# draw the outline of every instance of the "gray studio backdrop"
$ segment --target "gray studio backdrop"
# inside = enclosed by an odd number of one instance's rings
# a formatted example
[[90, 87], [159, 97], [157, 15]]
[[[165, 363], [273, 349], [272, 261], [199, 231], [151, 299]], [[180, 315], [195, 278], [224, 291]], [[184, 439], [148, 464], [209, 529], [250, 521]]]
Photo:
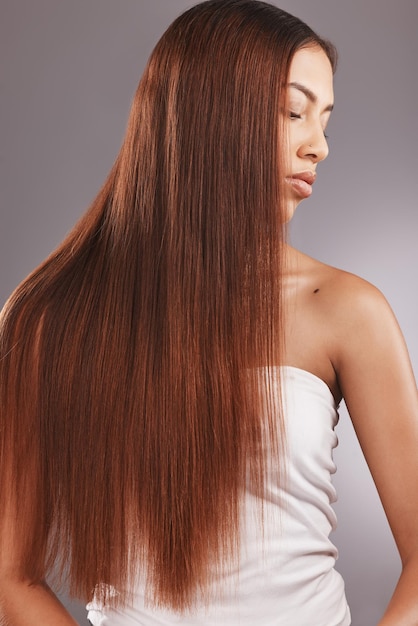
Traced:
[[[116, 156], [123, 135], [131, 98], [152, 47], [165, 28], [179, 13], [193, 4], [192, 0], [3, 0], [0, 38], [2, 119], [0, 150], [1, 158], [0, 296], [2, 303], [17, 283], [55, 247], [94, 197]], [[299, 208], [290, 230], [293, 245], [324, 261], [361, 275], [378, 286], [391, 302], [405, 335], [416, 373], [418, 369], [417, 213], [417, 77], [418, 47], [417, 43], [418, 1], [408, 0], [276, 0], [281, 7], [296, 14], [337, 44], [341, 56], [336, 81], [336, 107], [329, 127], [331, 156], [321, 165], [313, 197]], [[338, 566], [345, 578], [355, 626], [374, 625], [388, 600], [401, 566], [380, 504], [344, 407], [337, 432], [341, 443], [336, 453], [339, 527], [334, 537], [340, 552]], [[86, 618], [81, 606], [64, 600], [78, 621], [83, 625]]]

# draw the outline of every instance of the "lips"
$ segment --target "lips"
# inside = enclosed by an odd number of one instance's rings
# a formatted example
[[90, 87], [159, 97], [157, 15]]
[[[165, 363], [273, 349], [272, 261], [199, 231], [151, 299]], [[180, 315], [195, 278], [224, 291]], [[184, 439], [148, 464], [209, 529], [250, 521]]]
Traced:
[[303, 198], [309, 197], [312, 193], [312, 186], [315, 181], [316, 177], [316, 173], [310, 170], [305, 170], [307, 171], [300, 172], [286, 178], [286, 182], [290, 184], [297, 194]]
[[301, 180], [305, 182], [310, 185], [312, 185], [315, 181], [316, 177], [316, 173], [312, 171], [308, 170], [303, 172], [302, 172], [291, 176], [292, 179]]

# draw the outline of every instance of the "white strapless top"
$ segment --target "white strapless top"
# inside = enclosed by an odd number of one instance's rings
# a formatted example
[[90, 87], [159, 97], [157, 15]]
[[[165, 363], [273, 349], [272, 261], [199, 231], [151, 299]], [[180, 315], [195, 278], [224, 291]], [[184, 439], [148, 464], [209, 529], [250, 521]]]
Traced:
[[334, 429], [338, 421], [337, 407], [328, 386], [318, 377], [304, 370], [288, 366], [281, 367], [287, 446], [287, 476], [283, 485], [279, 485], [277, 472], [273, 469], [268, 473], [264, 509], [264, 526], [262, 536], [259, 523], [257, 497], [248, 490], [245, 496], [241, 536], [241, 551], [239, 567], [225, 574], [218, 582], [213, 601], [208, 608], [198, 608], [191, 614], [182, 615], [146, 606], [144, 602], [144, 588], [138, 584], [132, 605], [121, 610], [107, 609], [94, 600], [87, 605], [89, 621], [95, 626], [166, 626], [177, 624], [188, 626], [348, 626], [351, 622], [342, 579], [334, 568], [338, 552], [328, 537], [336, 525], [336, 517], [331, 505], [336, 499], [336, 493], [330, 478], [335, 471], [332, 453], [338, 442]]

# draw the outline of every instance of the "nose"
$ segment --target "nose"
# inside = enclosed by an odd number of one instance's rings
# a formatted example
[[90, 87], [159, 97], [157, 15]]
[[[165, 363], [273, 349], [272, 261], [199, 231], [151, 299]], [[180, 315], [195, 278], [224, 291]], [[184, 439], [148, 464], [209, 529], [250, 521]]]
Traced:
[[299, 157], [311, 159], [315, 164], [323, 160], [328, 156], [329, 150], [328, 143], [321, 126], [312, 133], [311, 133], [304, 143], [299, 147]]

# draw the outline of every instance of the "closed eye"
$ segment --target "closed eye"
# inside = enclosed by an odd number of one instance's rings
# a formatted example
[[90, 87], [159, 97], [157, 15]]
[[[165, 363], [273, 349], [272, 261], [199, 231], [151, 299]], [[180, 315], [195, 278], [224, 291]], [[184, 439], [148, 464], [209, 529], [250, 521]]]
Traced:
[[301, 115], [295, 113], [290, 111], [289, 114], [290, 119], [301, 119]]

